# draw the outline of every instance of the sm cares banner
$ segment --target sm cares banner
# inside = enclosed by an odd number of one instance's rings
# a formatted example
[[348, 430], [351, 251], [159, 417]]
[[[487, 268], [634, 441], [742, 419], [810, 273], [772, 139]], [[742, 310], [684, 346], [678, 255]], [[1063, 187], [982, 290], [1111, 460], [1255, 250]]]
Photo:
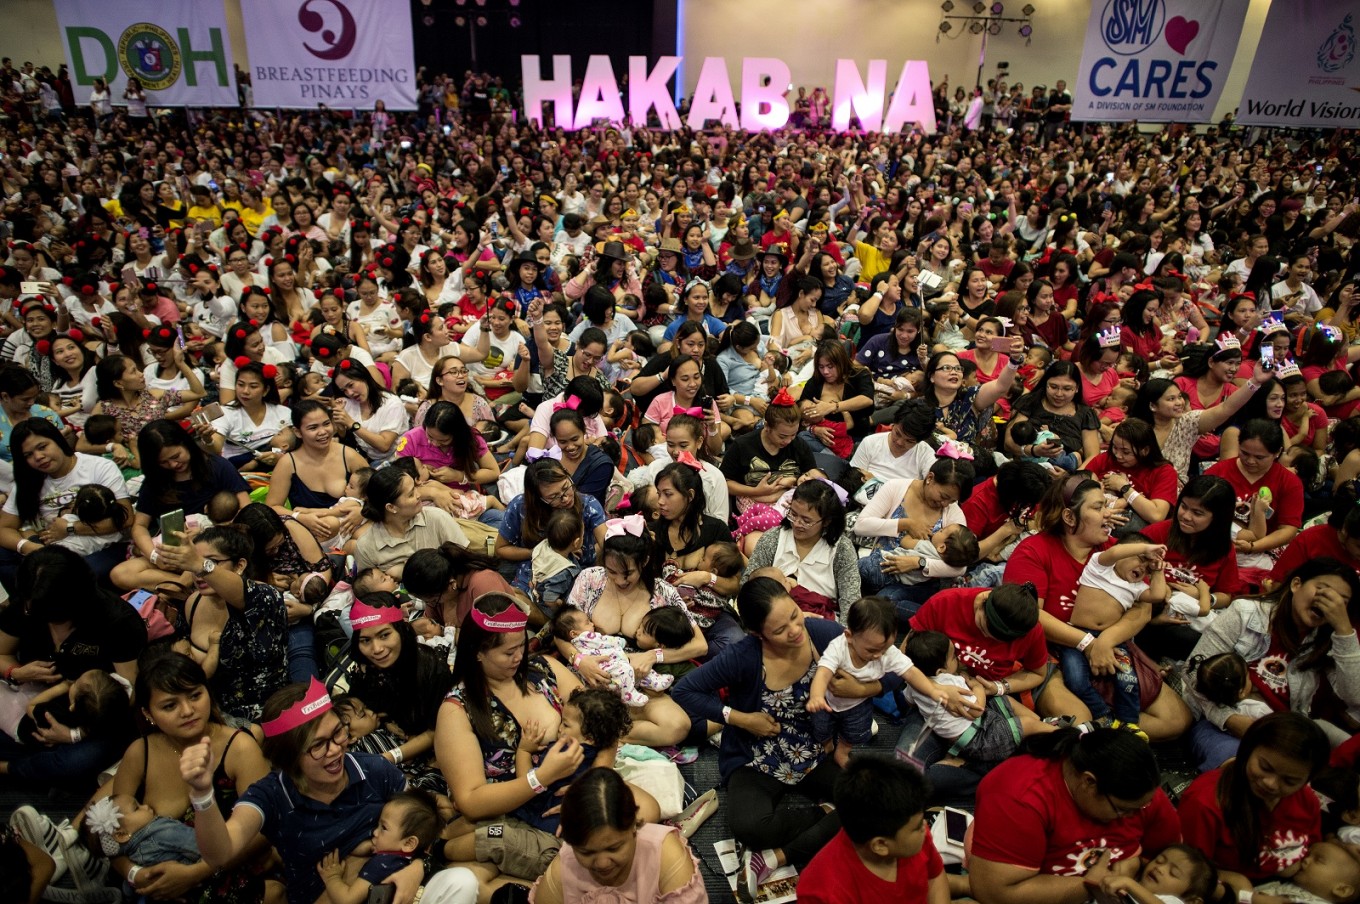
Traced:
[[[1079, 74], [1074, 86], [1073, 120], [1205, 122], [1211, 120], [1235, 54], [1249, 0], [1093, 0]], [[1277, 6], [1291, 6], [1283, 0]]]
[[234, 106], [238, 103], [231, 62], [222, 0], [177, 3], [170, 0], [56, 0], [55, 7], [71, 74], [74, 99], [79, 104], [87, 104], [95, 78], [103, 78], [109, 85], [114, 105], [119, 105], [129, 78], [136, 78], [145, 90], [149, 104], [163, 106]]
[[254, 104], [260, 107], [370, 109], [381, 99], [388, 110], [413, 110], [417, 107], [410, 7], [404, 0], [241, 0], [249, 54]]
[[1360, 128], [1360, 62], [1357, 58], [1357, 30], [1360, 26], [1360, 3], [1355, 0], [1277, 0], [1270, 8], [1238, 112], [1237, 122], [1250, 125]]

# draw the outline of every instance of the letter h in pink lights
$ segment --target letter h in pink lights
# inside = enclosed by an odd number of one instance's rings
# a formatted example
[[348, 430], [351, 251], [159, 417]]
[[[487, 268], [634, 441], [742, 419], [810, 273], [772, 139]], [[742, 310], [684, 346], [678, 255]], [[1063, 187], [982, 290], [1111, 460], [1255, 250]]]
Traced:
[[543, 128], [542, 104], [549, 103], [554, 106], [553, 118], [557, 125], [569, 129], [573, 127], [571, 60], [570, 55], [552, 55], [552, 77], [545, 79], [541, 77], [540, 57], [536, 55], [521, 55], [524, 108], [526, 117]]

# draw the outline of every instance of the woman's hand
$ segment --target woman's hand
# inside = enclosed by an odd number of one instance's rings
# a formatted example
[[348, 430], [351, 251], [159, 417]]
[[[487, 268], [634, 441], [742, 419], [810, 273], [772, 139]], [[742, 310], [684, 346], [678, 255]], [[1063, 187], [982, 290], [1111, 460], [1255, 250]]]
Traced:
[[146, 867], [137, 873], [135, 887], [140, 894], [159, 900], [174, 900], [182, 898], [185, 894], [204, 881], [202, 865], [189, 865], [168, 861]]
[[382, 884], [389, 884], [395, 886], [397, 890], [393, 900], [393, 904], [412, 904], [416, 897], [424, 880], [424, 866], [420, 860], [416, 860], [407, 866], [389, 876]]
[[609, 686], [611, 680], [609, 675], [601, 669], [601, 664], [607, 660], [608, 656], [582, 656], [578, 663], [574, 663], [575, 670], [583, 683], [592, 688], [605, 688]]
[[46, 716], [47, 725], [43, 727], [38, 727], [33, 736], [38, 742], [47, 745], [67, 744], [76, 743], [70, 729], [60, 722], [49, 712]]
[[898, 528], [903, 539], [910, 538], [915, 540], [926, 539], [930, 536], [930, 525], [913, 518], [904, 518], [898, 520]]
[[548, 785], [573, 774], [583, 761], [584, 752], [579, 742], [571, 738], [559, 738], [548, 750], [537, 770], [541, 783]]
[[66, 527], [67, 523], [64, 518], [58, 516], [44, 529], [36, 533], [31, 539], [46, 545], [51, 545], [66, 537], [67, 533]]
[[779, 723], [770, 714], [763, 712], [749, 713], [733, 711], [729, 719], [730, 723], [758, 737], [773, 737], [779, 734], [780, 728]]
[[885, 554], [882, 558], [881, 569], [886, 574], [907, 574], [917, 570], [921, 567], [921, 557], [912, 555], [891, 555]]
[[1050, 440], [1043, 443], [1032, 445], [1032, 455], [1045, 458], [1053, 458], [1057, 457], [1063, 453], [1064, 448], [1060, 442], [1055, 440]]
[[829, 448], [831, 447], [835, 438], [831, 427], [813, 426], [808, 430], [818, 441]]
[[319, 540], [328, 540], [339, 532], [339, 526], [345, 522], [337, 523], [335, 517], [309, 511], [294, 515], [294, 519], [311, 533]]
[[939, 695], [938, 702], [954, 715], [970, 719], [975, 718], [982, 713], [983, 707], [978, 701], [968, 699], [960, 688], [949, 686], [940, 686], [935, 689]]
[[1335, 635], [1347, 635], [1355, 633], [1355, 629], [1350, 620], [1346, 602], [1335, 591], [1328, 587], [1322, 586], [1315, 592], [1311, 605], [1312, 609], [1322, 616], [1332, 628]]
[[206, 736], [198, 743], [184, 749], [180, 758], [180, 771], [182, 779], [194, 795], [201, 798], [212, 791], [212, 750], [210, 737]]
[[1248, 530], [1240, 530], [1234, 541], [1234, 547], [1238, 552], [1249, 553], [1255, 552], [1254, 545], [1258, 539], [1252, 531]]
[[1101, 480], [1102, 485], [1105, 490], [1117, 495], [1122, 494], [1125, 488], [1131, 485], [1131, 481], [1122, 474], [1112, 473], [1105, 475]]
[[188, 572], [197, 574], [202, 566], [203, 560], [189, 541], [186, 532], [175, 532], [180, 541], [180, 545], [172, 546], [163, 544], [157, 547], [157, 564], [162, 570], [173, 573], [179, 573]]
[[1106, 676], [1114, 674], [1116, 664], [1113, 645], [1102, 637], [1098, 637], [1084, 650], [1093, 675]]
[[16, 667], [10, 675], [11, 680], [17, 683], [31, 682], [42, 684], [54, 684], [62, 678], [60, 674], [56, 669], [53, 661], [36, 661]]

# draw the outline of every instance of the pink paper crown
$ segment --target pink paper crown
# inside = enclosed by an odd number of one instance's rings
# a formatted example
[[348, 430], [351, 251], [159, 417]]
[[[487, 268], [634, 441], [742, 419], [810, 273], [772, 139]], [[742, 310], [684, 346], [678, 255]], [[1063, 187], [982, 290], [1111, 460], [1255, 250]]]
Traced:
[[1120, 347], [1122, 340], [1122, 335], [1120, 327], [1116, 326], [1112, 326], [1111, 328], [1097, 333], [1098, 346], [1103, 349], [1116, 348]]
[[356, 599], [350, 609], [350, 623], [355, 632], [364, 629], [386, 624], [397, 623], [403, 621], [403, 614], [399, 607], [392, 606], [372, 607]]
[[1265, 336], [1269, 336], [1277, 332], [1288, 332], [1288, 327], [1283, 318], [1282, 314], [1278, 312], [1273, 312], [1266, 317], [1258, 329]]
[[312, 677], [306, 692], [302, 699], [286, 709], [276, 718], [261, 725], [265, 737], [275, 737], [307, 723], [327, 712], [332, 708], [330, 696], [326, 688], [316, 677]]
[[495, 615], [489, 615], [481, 612], [474, 602], [470, 615], [474, 623], [484, 630], [494, 633], [515, 633], [525, 630], [527, 623], [527, 616], [516, 605], [511, 605], [502, 612]]
[[1287, 359], [1277, 365], [1275, 371], [1276, 378], [1280, 380], [1295, 376], [1301, 376], [1301, 370], [1298, 364], [1294, 360]]
[[1220, 353], [1232, 351], [1241, 351], [1241, 344], [1238, 338], [1232, 333], [1225, 332], [1219, 335], [1216, 340], [1217, 352]]

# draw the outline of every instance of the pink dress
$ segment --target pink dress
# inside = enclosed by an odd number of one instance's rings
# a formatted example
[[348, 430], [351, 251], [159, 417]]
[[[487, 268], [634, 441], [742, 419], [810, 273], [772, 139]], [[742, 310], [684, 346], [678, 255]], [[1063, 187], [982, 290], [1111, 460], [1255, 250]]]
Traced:
[[[709, 900], [698, 863], [689, 853], [695, 868], [687, 885], [663, 895], [658, 893], [661, 876], [661, 846], [667, 835], [678, 830], [672, 827], [649, 823], [639, 829], [634, 857], [629, 877], [623, 884], [616, 886], [600, 886], [584, 868], [580, 866], [569, 845], [563, 844], [558, 856], [562, 899], [573, 904], [706, 904]], [[544, 881], [541, 877], [530, 892], [530, 903], [535, 902], [538, 885]]]

